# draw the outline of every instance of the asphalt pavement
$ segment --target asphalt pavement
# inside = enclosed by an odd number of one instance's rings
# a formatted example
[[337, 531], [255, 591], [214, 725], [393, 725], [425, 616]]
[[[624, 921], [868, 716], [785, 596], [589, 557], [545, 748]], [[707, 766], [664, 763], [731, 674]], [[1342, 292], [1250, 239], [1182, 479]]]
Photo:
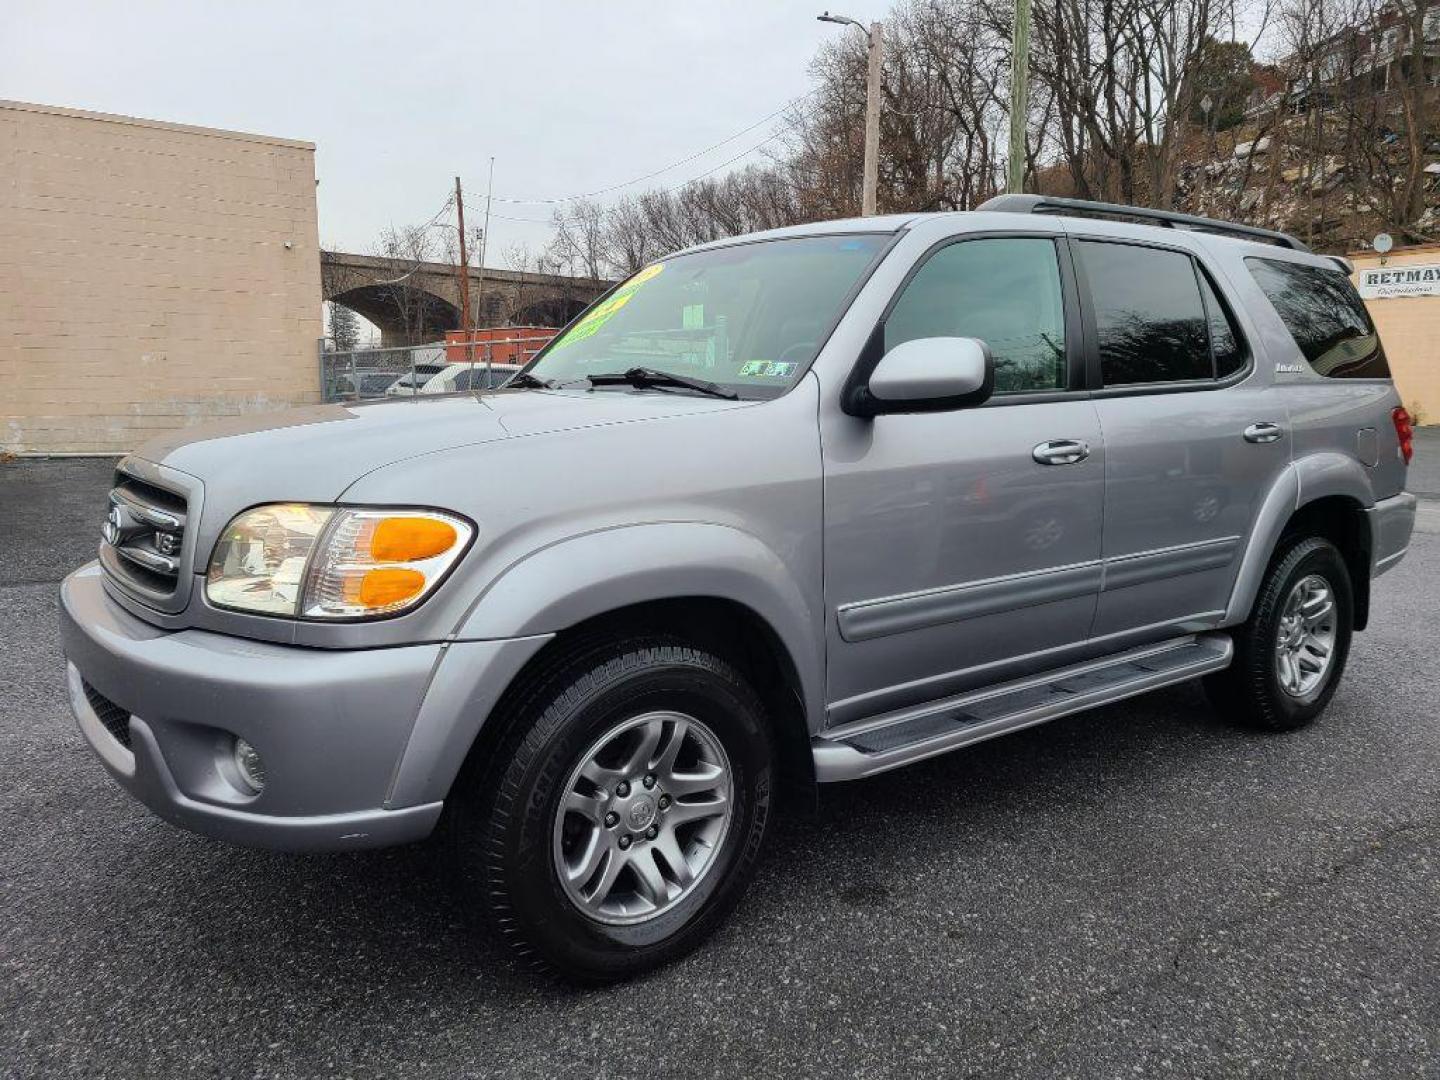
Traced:
[[1345, 681], [1323, 721], [1300, 733], [1265, 737], [1219, 724], [1195, 686], [1182, 686], [1029, 731], [879, 778], [829, 789], [817, 816], [781, 820], [752, 891], [717, 937], [682, 964], [615, 988], [580, 992], [529, 974], [461, 908], [436, 845], [333, 856], [290, 856], [228, 848], [161, 823], [113, 785], [84, 745], [66, 708], [55, 609], [58, 578], [92, 555], [110, 472], [108, 461], [21, 461], [0, 465], [0, 1076], [123, 1077], [864, 1077], [896, 1074], [1025, 1077], [1440, 1077], [1440, 503], [1440, 430], [1421, 434], [1411, 488], [1429, 493], [1409, 558], [1378, 583], [1371, 629], [1357, 637]]

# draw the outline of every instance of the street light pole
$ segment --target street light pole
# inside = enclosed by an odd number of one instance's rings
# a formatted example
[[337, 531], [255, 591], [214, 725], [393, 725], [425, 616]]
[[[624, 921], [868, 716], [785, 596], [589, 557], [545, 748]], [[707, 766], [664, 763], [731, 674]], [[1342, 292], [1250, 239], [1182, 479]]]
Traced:
[[489, 163], [489, 172], [484, 223], [480, 238], [480, 259], [476, 295], [477, 322], [485, 317], [483, 298], [485, 283], [485, 265], [490, 227], [491, 205], [493, 197], [494, 157], [492, 156]]
[[818, 21], [854, 26], [868, 35], [866, 97], [861, 216], [874, 216], [877, 211], [879, 126], [881, 102], [882, 46], [883, 40], [881, 23], [875, 22], [867, 28], [857, 20], [841, 15], [833, 15], [827, 11], [817, 17]]
[[1014, 194], [1023, 193], [1026, 158], [1026, 140], [1028, 112], [1029, 49], [1031, 13], [1029, 0], [1015, 0], [1016, 6], [1013, 26], [1009, 148], [1007, 192]]
[[875, 21], [869, 28], [866, 112], [862, 196], [862, 216], [874, 216], [877, 211], [878, 159], [882, 50], [882, 37], [881, 24]]

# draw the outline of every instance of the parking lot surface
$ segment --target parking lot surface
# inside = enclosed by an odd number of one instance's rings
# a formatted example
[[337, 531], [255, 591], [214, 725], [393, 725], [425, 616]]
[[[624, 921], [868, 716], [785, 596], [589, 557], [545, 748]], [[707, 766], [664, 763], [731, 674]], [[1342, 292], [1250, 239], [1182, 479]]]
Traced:
[[333, 856], [290, 856], [229, 848], [163, 824], [114, 786], [82, 742], [66, 707], [55, 608], [59, 577], [93, 555], [111, 463], [79, 460], [0, 462], [0, 1076], [762, 1077], [920, 1075], [1033, 1077], [1206, 1076], [1440, 1076], [1440, 431], [1421, 434], [1411, 488], [1428, 493], [1409, 558], [1378, 584], [1371, 629], [1357, 637], [1344, 684], [1321, 723], [1291, 736], [1257, 736], [1218, 723], [1196, 686], [1184, 686], [1051, 724], [866, 782], [827, 789], [818, 815], [781, 820], [755, 886], [716, 939], [679, 965], [619, 987], [579, 992], [529, 974], [461, 908], [436, 845]]

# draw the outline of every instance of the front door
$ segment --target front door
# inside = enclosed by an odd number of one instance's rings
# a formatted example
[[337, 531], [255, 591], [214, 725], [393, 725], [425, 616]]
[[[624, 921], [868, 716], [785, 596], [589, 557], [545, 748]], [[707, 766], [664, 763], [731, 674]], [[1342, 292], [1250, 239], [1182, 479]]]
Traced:
[[[1046, 653], [1085, 642], [1094, 615], [1099, 587], [1105, 449], [1096, 410], [1080, 387], [1080, 334], [1064, 242], [1049, 236], [988, 237], [957, 240], [932, 252], [895, 298], [883, 322], [883, 349], [917, 337], [969, 336], [986, 341], [996, 361], [996, 394], [987, 405], [953, 411], [883, 415], [867, 421], [836, 413], [823, 421], [829, 721], [838, 723], [917, 703], [1049, 664]], [[1045, 451], [1048, 444], [1069, 442], [1075, 453]]]

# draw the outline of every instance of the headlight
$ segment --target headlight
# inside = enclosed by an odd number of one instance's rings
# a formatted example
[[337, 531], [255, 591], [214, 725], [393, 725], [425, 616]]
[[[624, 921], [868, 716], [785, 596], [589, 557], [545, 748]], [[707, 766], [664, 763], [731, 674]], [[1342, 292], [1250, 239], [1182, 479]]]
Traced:
[[243, 512], [227, 526], [216, 545], [207, 571], [206, 596], [215, 606], [263, 614], [320, 619], [352, 619], [394, 614], [416, 605], [439, 582], [466, 548], [474, 532], [471, 524], [457, 517], [433, 511], [338, 508], [301, 504], [271, 504]]

